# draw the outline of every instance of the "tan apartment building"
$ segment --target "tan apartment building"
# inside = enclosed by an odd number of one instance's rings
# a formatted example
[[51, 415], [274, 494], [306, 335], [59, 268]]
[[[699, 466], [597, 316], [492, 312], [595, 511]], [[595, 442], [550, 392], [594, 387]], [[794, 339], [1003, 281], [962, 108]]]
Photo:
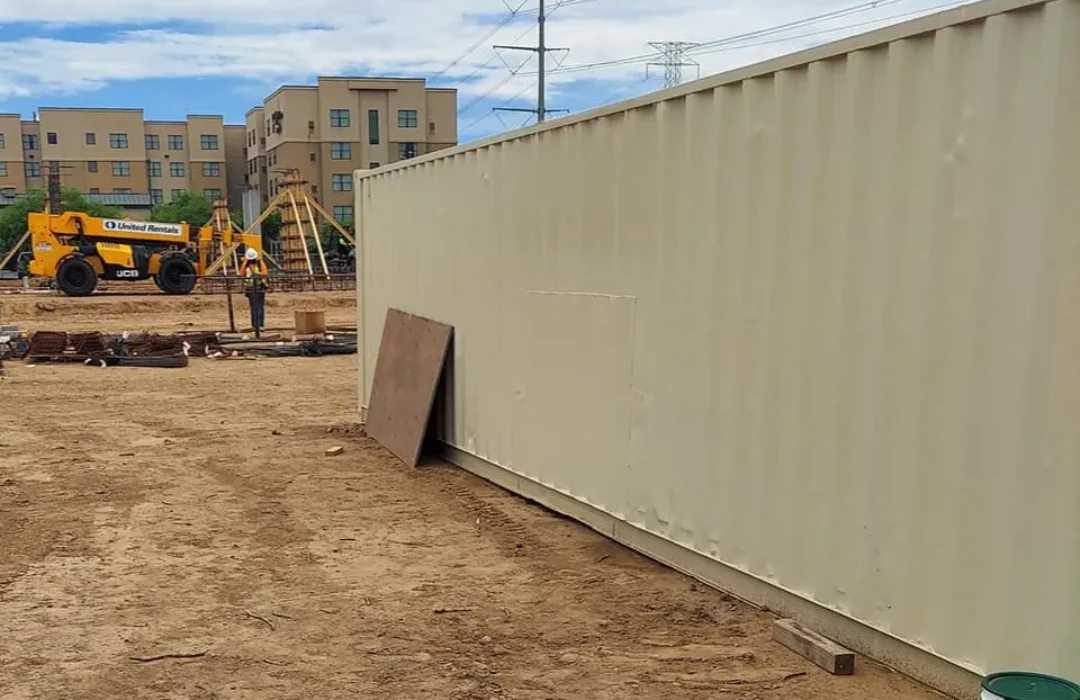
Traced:
[[192, 115], [177, 121], [146, 120], [142, 109], [41, 108], [33, 120], [23, 120], [19, 114], [0, 114], [0, 206], [28, 190], [44, 188], [46, 164], [57, 163], [63, 184], [99, 201], [120, 205], [132, 216], [145, 216], [154, 204], [169, 201], [185, 189], [212, 199], [226, 197], [231, 207], [254, 217], [280, 190], [284, 169], [297, 169], [309, 181], [312, 194], [343, 224], [353, 223], [352, 172], [358, 169], [368, 169], [457, 145], [457, 90], [428, 88], [424, 79], [350, 78], [321, 77], [311, 86], [282, 86], [246, 115], [246, 125], [225, 125], [222, 116]]
[[297, 169], [309, 183], [312, 194], [343, 224], [353, 224], [352, 172], [358, 169], [369, 169], [457, 145], [457, 90], [428, 88], [424, 79], [321, 77], [313, 86], [283, 86], [270, 95], [262, 105], [249, 110], [246, 120], [247, 173], [250, 188], [256, 191], [260, 206], [265, 206], [281, 189], [285, 169]]
[[[101, 201], [124, 204], [130, 214], [148, 213], [152, 205], [169, 201], [185, 189], [215, 199], [226, 197], [239, 209], [244, 188], [242, 168], [246, 160], [242, 126], [226, 127], [221, 116], [193, 115], [182, 121], [145, 121], [142, 109], [41, 108], [33, 121], [22, 120], [18, 115], [0, 115], [0, 191], [18, 194], [45, 186], [44, 176], [47, 165], [58, 165], [62, 184]], [[229, 181], [229, 162], [236, 180]]]

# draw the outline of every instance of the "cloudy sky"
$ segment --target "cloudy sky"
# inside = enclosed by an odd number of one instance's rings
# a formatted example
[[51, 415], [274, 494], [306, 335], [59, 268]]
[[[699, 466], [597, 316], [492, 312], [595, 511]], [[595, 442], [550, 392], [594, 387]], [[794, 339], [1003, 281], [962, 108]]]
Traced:
[[[229, 123], [242, 123], [244, 113], [283, 82], [305, 82], [320, 74], [427, 76], [435, 85], [459, 88], [461, 141], [522, 125], [523, 116], [493, 114], [492, 106], [531, 107], [535, 99], [535, 59], [526, 53], [493, 51], [491, 44], [535, 44], [537, 0], [308, 0], [298, 3], [263, 0], [0, 0], [0, 111], [30, 115], [38, 106], [97, 106], [142, 107], [151, 119], [176, 119], [190, 113], [223, 113]], [[706, 75], [962, 4], [961, 0], [549, 0], [548, 43], [572, 49], [550, 59], [561, 67], [551, 76], [548, 107], [576, 111], [661, 88], [662, 71], [647, 67], [655, 40], [703, 43], [690, 57]], [[297, 6], [307, 14], [305, 23], [297, 25]], [[699, 68], [687, 67], [683, 75], [696, 78]]]

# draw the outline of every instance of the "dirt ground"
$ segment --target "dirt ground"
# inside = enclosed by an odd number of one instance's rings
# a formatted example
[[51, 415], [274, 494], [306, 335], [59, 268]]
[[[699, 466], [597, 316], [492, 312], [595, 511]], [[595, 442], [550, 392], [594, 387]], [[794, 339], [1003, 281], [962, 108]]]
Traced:
[[[860, 658], [854, 677], [833, 677], [770, 640], [771, 616], [698, 584], [445, 464], [406, 469], [360, 432], [356, 420], [355, 356], [241, 361], [194, 360], [185, 370], [7, 364], [9, 375], [0, 388], [0, 698], [14, 700], [378, 698], [585, 700], [690, 698], [916, 700], [938, 696], [906, 678]], [[225, 317], [222, 297], [0, 298], [6, 319], [33, 329], [115, 330], [222, 328]], [[347, 294], [271, 298], [269, 326], [290, 324], [292, 308], [324, 308], [334, 323], [353, 323], [354, 305]], [[341, 457], [324, 456], [333, 445], [346, 448]], [[164, 654], [200, 656], [137, 661]]]

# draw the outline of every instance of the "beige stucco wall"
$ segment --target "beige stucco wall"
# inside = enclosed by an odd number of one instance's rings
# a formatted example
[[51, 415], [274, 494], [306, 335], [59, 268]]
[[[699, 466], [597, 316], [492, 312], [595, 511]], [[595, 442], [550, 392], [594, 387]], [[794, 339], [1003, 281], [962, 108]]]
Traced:
[[1020, 667], [1080, 678], [1080, 326], [1075, 307], [1080, 295], [1080, 130], [1080, 0], [991, 0], [977, 5], [375, 172], [357, 172], [360, 249], [361, 402], [367, 402], [386, 308], [402, 308], [455, 326], [453, 383], [442, 430], [456, 461], [568, 513], [679, 568], [811, 623], [825, 633], [955, 694], [976, 693], [975, 673]]
[[429, 144], [429, 151], [438, 150], [434, 145], [445, 144], [457, 145], [458, 139], [458, 96], [456, 90], [440, 89], [428, 89], [426, 100], [428, 108], [426, 140]]
[[0, 174], [0, 188], [7, 187], [14, 187], [19, 192], [25, 192], [26, 182], [23, 159], [21, 117], [17, 114], [0, 114], [0, 135], [2, 135], [3, 146], [0, 150], [0, 162], [5, 163], [4, 172]]
[[[191, 165], [188, 161], [188, 153], [190, 140], [186, 121], [146, 121], [144, 125], [145, 133], [157, 135], [160, 147], [158, 150], [147, 150], [147, 156], [150, 161], [160, 164], [160, 176], [150, 176], [151, 188], [162, 190], [164, 202], [171, 201], [173, 193], [190, 189], [188, 177]], [[178, 136], [182, 138], [182, 148], [170, 149], [169, 136]], [[170, 163], [182, 164], [184, 173], [173, 177]]]
[[[96, 161], [102, 164], [101, 170], [109, 171], [108, 163], [114, 161], [127, 161], [133, 163], [145, 163], [146, 157], [144, 139], [143, 112], [137, 109], [124, 110], [60, 109], [44, 108], [38, 111], [42, 161]], [[114, 148], [110, 138], [114, 134], [126, 136], [127, 146]], [[87, 134], [93, 134], [93, 144], [87, 144]], [[56, 135], [56, 144], [49, 144], [50, 135]], [[141, 189], [145, 192], [145, 178], [141, 184]]]
[[246, 187], [245, 175], [247, 171], [246, 140], [246, 127], [242, 125], [225, 125], [224, 130], [224, 148], [228, 202], [231, 210], [241, 210], [243, 193]]

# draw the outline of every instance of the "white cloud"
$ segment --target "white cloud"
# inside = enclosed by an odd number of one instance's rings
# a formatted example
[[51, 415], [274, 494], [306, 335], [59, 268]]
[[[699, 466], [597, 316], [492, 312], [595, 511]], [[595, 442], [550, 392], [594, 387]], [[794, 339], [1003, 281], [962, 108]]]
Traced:
[[[91, 91], [111, 82], [146, 78], [216, 76], [243, 78], [271, 84], [333, 74], [421, 75], [440, 71], [508, 11], [499, 0], [306, 0], [303, 4], [307, 28], [297, 27], [295, 4], [250, 0], [0, 0], [0, 27], [17, 21], [45, 27], [34, 35], [0, 42], [0, 98]], [[860, 4], [860, 0], [581, 0], [553, 13], [549, 23], [549, 44], [572, 47], [565, 66], [594, 63], [649, 53], [648, 41], [671, 40], [706, 42]], [[944, 5], [948, 0], [880, 0], [879, 7], [769, 36], [738, 42], [720, 51], [696, 56], [703, 75], [873, 28], [877, 24]], [[479, 95], [508, 98], [530, 88], [530, 66], [508, 82], [506, 68], [488, 45], [509, 42], [528, 31], [522, 42], [536, 41], [531, 12], [537, 0], [530, 0], [520, 16], [441, 77], [441, 85], [472, 77], [460, 86], [463, 105]], [[557, 73], [551, 77], [554, 95], [582, 77], [632, 84], [645, 76], [644, 60], [594, 71]], [[57, 29], [83, 28], [81, 41], [53, 38]], [[511, 53], [506, 60], [520, 62], [525, 54]], [[517, 6], [522, 0], [504, 0]]]

